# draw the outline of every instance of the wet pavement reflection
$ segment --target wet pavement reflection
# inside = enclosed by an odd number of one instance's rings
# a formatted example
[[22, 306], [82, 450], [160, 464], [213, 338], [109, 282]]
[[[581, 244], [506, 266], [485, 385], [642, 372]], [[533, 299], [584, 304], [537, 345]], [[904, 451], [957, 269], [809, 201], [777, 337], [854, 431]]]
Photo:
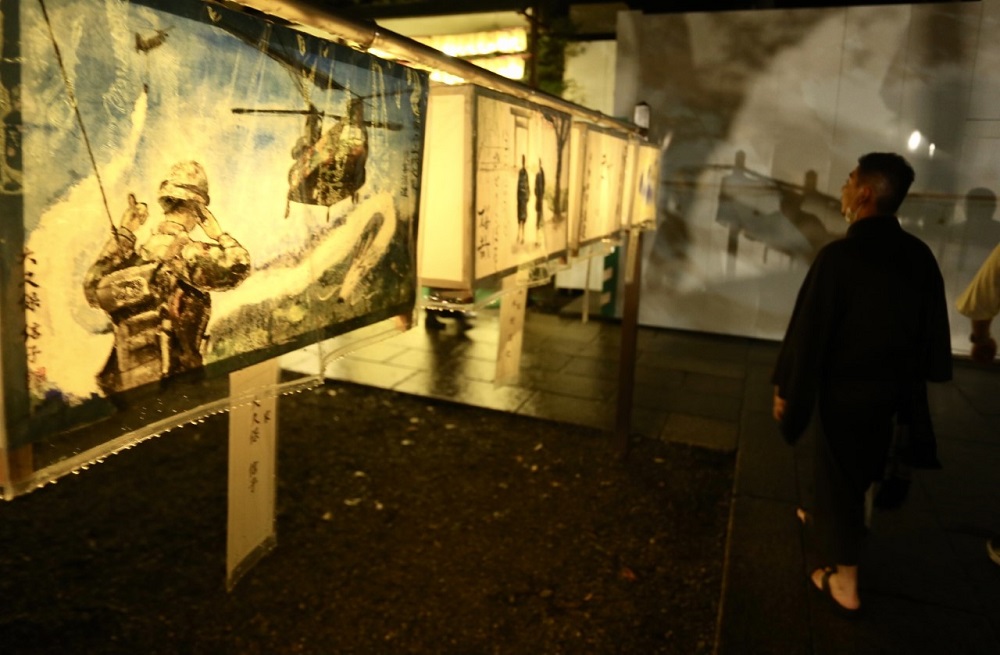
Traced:
[[[1000, 468], [1000, 366], [980, 367], [958, 360], [954, 382], [931, 387], [930, 395], [944, 471], [917, 473], [910, 501], [901, 510], [877, 515], [862, 570], [862, 594], [868, 610], [865, 620], [850, 625], [831, 615], [805, 585], [811, 561], [792, 510], [809, 491], [808, 441], [793, 449], [783, 444], [771, 417], [771, 372], [778, 344], [751, 339], [640, 327], [632, 415], [632, 434], [705, 448], [738, 452], [727, 548], [718, 554], [725, 559], [726, 572], [716, 653], [1000, 653], [1000, 568], [986, 557], [985, 539], [1000, 532], [1000, 498], [994, 481]], [[437, 329], [426, 330], [423, 324], [333, 362], [325, 372], [330, 378], [606, 430], [613, 441], [620, 329], [616, 322], [593, 318], [584, 324], [579, 314], [561, 315], [527, 311], [519, 378], [514, 384], [493, 384], [499, 331], [497, 310], [479, 310], [465, 328], [446, 318]], [[315, 358], [288, 355], [286, 368], [315, 366]]]

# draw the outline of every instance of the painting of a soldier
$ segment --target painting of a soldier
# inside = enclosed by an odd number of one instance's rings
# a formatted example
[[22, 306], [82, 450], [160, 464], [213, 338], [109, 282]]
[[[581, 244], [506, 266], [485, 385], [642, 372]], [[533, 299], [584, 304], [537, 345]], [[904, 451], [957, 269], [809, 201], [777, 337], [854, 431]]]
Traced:
[[[234, 237], [222, 231], [218, 221], [208, 208], [210, 201], [208, 179], [203, 167], [197, 161], [185, 161], [174, 165], [159, 186], [159, 202], [164, 216], [146, 241], [137, 247], [136, 232], [149, 218], [147, 206], [131, 195], [121, 222], [85, 276], [84, 293], [89, 304], [106, 312], [113, 324], [114, 345], [105, 366], [98, 375], [98, 385], [107, 394], [128, 389], [201, 367], [211, 309], [210, 292], [233, 289], [249, 276], [251, 268], [249, 253]], [[198, 225], [209, 241], [195, 240], [191, 234]]]

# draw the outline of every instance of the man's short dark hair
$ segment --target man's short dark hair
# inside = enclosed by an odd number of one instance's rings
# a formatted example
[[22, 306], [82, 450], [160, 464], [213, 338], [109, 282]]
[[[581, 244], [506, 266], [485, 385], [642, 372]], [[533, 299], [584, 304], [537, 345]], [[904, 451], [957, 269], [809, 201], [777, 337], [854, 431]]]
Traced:
[[881, 214], [888, 215], [895, 213], [904, 200], [915, 177], [914, 170], [902, 156], [894, 153], [868, 153], [858, 159], [857, 176], [859, 180], [870, 185], [875, 193], [876, 210]]

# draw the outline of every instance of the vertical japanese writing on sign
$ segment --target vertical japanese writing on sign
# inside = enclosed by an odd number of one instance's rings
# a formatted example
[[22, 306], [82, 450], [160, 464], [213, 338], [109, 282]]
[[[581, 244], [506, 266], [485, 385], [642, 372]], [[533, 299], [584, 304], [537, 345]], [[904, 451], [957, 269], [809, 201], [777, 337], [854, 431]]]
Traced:
[[275, 470], [277, 411], [276, 397], [266, 391], [267, 386], [277, 383], [279, 371], [278, 359], [273, 359], [246, 368], [230, 375], [230, 394], [236, 400], [230, 408], [227, 542], [227, 586], [231, 588], [247, 568], [274, 546]]
[[524, 313], [527, 302], [527, 286], [518, 286], [517, 275], [510, 275], [503, 279], [503, 296], [500, 309], [500, 329], [495, 376], [495, 382], [500, 385], [517, 381], [519, 373], [523, 340]]
[[[271, 410], [263, 408], [260, 399], [255, 397], [252, 403], [252, 407], [250, 425], [250, 430], [248, 436], [249, 445], [255, 445], [261, 438], [261, 431], [272, 421]], [[255, 460], [250, 463], [249, 470], [248, 481], [250, 492], [254, 493], [257, 487], [258, 479], [259, 462]]]
[[488, 210], [484, 208], [478, 211], [476, 236], [477, 234], [477, 243], [476, 248], [479, 255], [480, 259], [489, 260], [491, 250], [493, 246], [492, 236], [490, 231], [491, 227], [491, 223]]
[[21, 285], [21, 304], [25, 312], [25, 327], [23, 333], [25, 344], [25, 352], [28, 363], [28, 384], [30, 389], [40, 390], [45, 386], [46, 378], [45, 367], [37, 368], [36, 365], [42, 353], [38, 344], [42, 334], [41, 325], [36, 316], [42, 306], [40, 285], [36, 280], [36, 269], [38, 262], [35, 252], [25, 249], [20, 257], [24, 272], [23, 281]]
[[520, 353], [513, 341], [517, 338], [520, 338], [523, 324], [524, 310], [524, 294], [516, 292], [508, 293], [508, 297], [503, 300], [510, 303], [510, 309], [506, 321], [509, 331], [505, 331], [507, 337], [505, 341], [504, 354], [505, 358], [511, 358]]

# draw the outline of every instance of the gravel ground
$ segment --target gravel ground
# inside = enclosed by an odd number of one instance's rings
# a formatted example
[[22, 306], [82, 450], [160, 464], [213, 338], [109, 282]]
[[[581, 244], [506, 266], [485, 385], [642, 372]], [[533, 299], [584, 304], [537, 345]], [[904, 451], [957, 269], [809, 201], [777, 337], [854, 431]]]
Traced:
[[616, 457], [611, 435], [597, 431], [343, 383], [332, 384], [279, 399], [278, 544], [229, 594], [225, 591], [226, 416], [217, 417], [140, 445], [82, 473], [0, 506], [0, 652], [12, 655], [36, 653], [255, 653], [600, 654], [710, 653], [713, 647], [734, 462], [732, 455], [645, 439], [637, 440], [627, 463]]

